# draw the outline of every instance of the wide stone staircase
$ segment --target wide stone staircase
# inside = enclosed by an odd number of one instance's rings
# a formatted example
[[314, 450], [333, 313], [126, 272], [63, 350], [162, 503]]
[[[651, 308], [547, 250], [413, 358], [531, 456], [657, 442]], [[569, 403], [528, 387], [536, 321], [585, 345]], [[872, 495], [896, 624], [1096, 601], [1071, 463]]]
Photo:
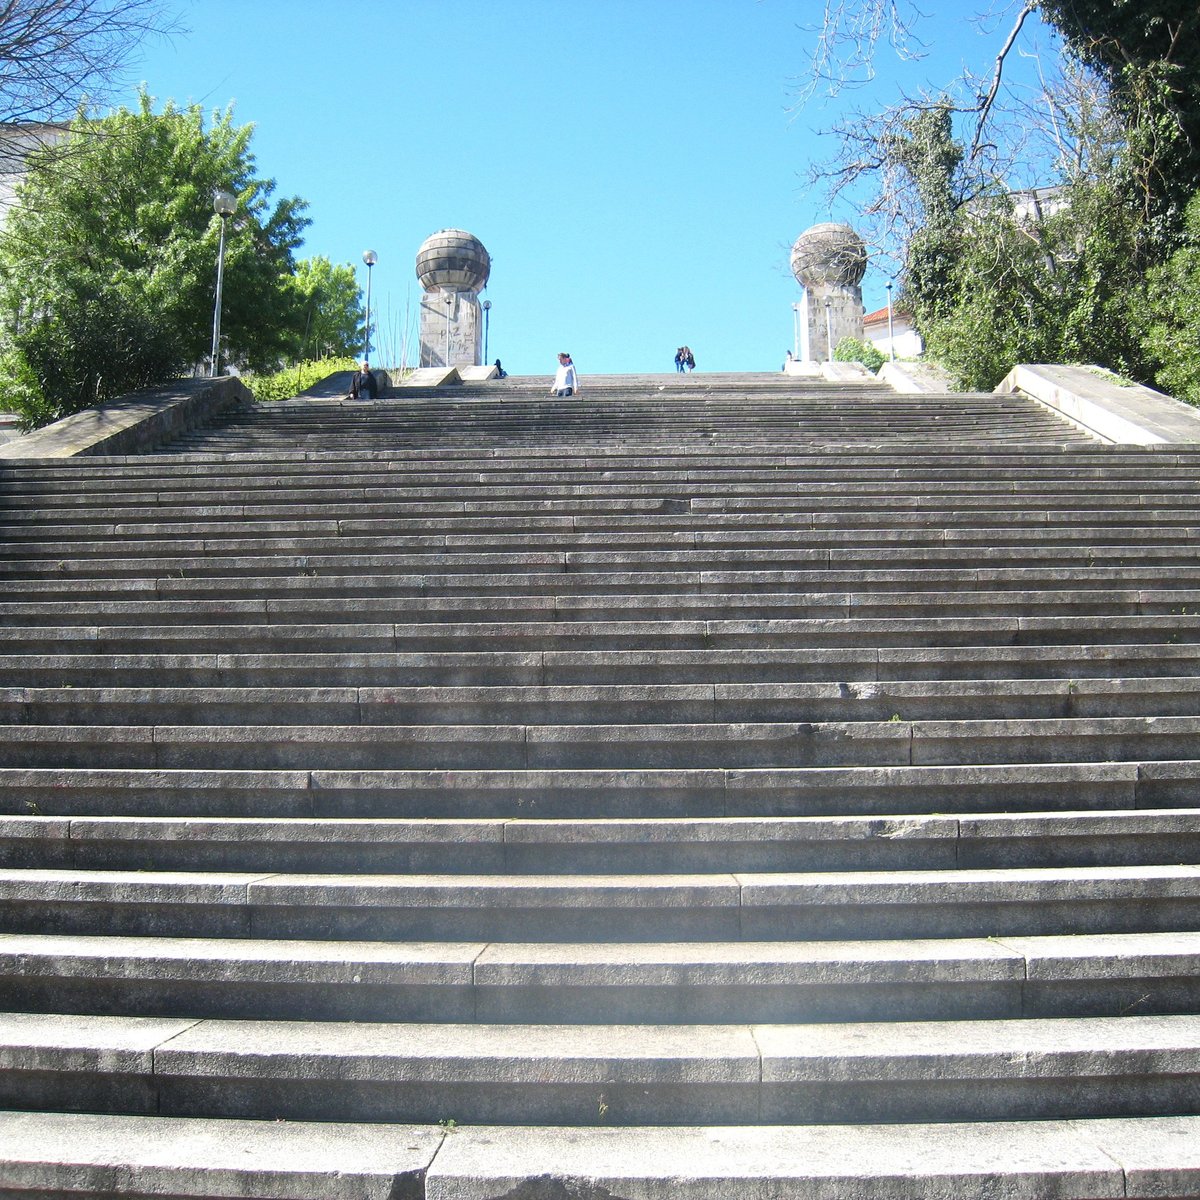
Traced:
[[509, 380], [368, 402], [296, 401], [236, 412], [147, 456], [0, 463], [0, 1195], [615, 1200], [679, 1197], [1186, 1197], [1200, 1194], [1200, 445], [1104, 446], [1022, 395], [899, 396], [875, 384], [703, 375], [588, 378], [581, 396], [550, 398], [544, 380]]

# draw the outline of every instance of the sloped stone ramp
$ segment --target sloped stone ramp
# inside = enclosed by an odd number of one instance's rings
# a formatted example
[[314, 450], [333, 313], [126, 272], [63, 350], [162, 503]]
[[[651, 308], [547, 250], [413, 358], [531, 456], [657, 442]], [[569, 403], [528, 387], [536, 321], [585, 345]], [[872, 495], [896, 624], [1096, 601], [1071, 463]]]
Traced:
[[895, 397], [881, 388], [756, 376], [594, 380], [568, 405], [521, 379], [362, 404], [317, 400], [236, 412], [150, 456], [10, 462], [0, 472], [0, 1196], [561, 1198], [756, 1197], [1180, 1197], [1200, 1195], [1200, 500], [1200, 446], [1102, 447], [1024, 397]]

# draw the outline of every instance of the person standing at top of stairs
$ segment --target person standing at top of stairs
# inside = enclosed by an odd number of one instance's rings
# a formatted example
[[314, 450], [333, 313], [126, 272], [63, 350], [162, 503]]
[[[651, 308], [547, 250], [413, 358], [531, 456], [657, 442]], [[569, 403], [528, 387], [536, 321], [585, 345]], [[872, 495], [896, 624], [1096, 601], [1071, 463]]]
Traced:
[[575, 367], [569, 353], [561, 352], [557, 355], [559, 364], [556, 372], [551, 394], [558, 396], [571, 396], [579, 391], [579, 384]]

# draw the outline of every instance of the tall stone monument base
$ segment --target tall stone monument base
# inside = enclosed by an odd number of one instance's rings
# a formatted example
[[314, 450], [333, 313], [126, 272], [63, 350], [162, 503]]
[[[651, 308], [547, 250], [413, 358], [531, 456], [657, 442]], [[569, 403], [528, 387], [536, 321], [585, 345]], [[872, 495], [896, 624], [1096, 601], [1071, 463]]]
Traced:
[[801, 304], [800, 339], [800, 360], [808, 362], [824, 362], [832, 359], [832, 352], [843, 338], [850, 337], [860, 341], [864, 338], [864, 309], [861, 292], [857, 286], [824, 283], [808, 285], [804, 289]]
[[467, 290], [435, 290], [425, 292], [421, 300], [419, 325], [420, 357], [419, 366], [424, 367], [479, 365], [482, 361], [482, 311], [476, 291]]

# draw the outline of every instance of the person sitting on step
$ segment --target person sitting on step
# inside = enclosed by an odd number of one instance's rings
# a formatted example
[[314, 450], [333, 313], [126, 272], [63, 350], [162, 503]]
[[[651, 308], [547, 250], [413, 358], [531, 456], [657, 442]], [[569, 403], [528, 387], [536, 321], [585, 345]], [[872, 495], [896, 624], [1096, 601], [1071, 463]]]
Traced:
[[349, 398], [354, 399], [376, 399], [378, 395], [378, 388], [376, 379], [370, 369], [368, 360], [364, 360], [359, 371], [355, 372], [351, 380]]

